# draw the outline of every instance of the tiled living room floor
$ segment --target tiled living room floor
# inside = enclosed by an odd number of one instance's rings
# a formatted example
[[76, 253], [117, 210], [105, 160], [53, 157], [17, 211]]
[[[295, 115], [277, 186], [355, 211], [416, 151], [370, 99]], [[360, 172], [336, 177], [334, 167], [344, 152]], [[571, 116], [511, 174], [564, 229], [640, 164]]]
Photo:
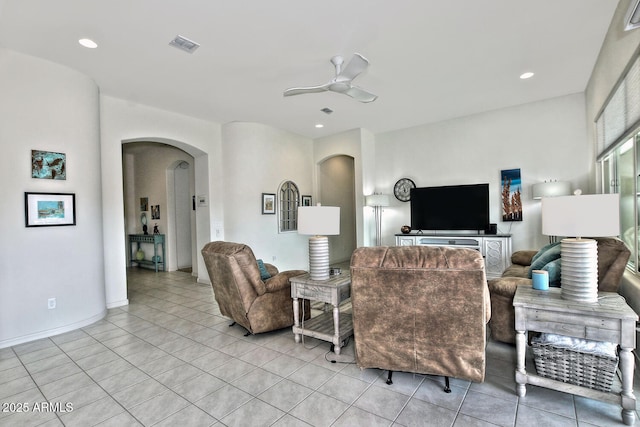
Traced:
[[[443, 378], [395, 372], [392, 386], [385, 385], [386, 373], [378, 370], [359, 370], [354, 363], [352, 342], [337, 356], [330, 352], [328, 343], [307, 338], [304, 344], [295, 344], [290, 329], [244, 338], [244, 330], [219, 315], [209, 286], [196, 284], [190, 274], [182, 272], [159, 273], [135, 268], [129, 270], [129, 306], [110, 310], [105, 319], [76, 331], [0, 350], [0, 426], [191, 426], [476, 426], [621, 426], [620, 407], [528, 385], [526, 398], [517, 399], [513, 378], [515, 351], [513, 346], [489, 342], [487, 349], [487, 375], [484, 383], [478, 384], [452, 379], [452, 394], [443, 393]], [[42, 402], [60, 402], [60, 411], [54, 412], [42, 407]], [[14, 410], [28, 407], [28, 412], [18, 413]], [[73, 411], [66, 410], [64, 404], [72, 404]]]

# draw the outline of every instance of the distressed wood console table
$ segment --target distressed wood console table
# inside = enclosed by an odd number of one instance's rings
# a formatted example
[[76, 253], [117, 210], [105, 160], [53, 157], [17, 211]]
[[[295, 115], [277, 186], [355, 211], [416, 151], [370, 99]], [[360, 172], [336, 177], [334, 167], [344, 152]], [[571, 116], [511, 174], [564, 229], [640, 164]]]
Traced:
[[[552, 288], [547, 291], [535, 290], [528, 286], [518, 286], [514, 297], [516, 340], [517, 364], [515, 376], [518, 397], [524, 397], [526, 393], [526, 383], [622, 405], [622, 421], [628, 425], [634, 425], [635, 419], [636, 399], [633, 391], [634, 361], [633, 352], [635, 345], [637, 314], [627, 305], [623, 297], [616, 293], [603, 292], [598, 294], [598, 302], [593, 303], [575, 302], [561, 298], [560, 288]], [[621, 376], [622, 388], [620, 392], [604, 392], [542, 377], [526, 372], [525, 367], [526, 339], [526, 331], [533, 331], [550, 333], [598, 341], [612, 342], [619, 345], [619, 368]]]
[[[129, 244], [131, 252], [131, 262], [140, 265], [153, 265], [156, 273], [160, 267], [161, 271], [166, 271], [165, 250], [165, 234], [129, 234]], [[147, 259], [138, 260], [136, 257], [136, 253], [140, 248], [140, 243], [146, 243], [153, 244], [154, 252], [153, 258], [151, 260]], [[161, 255], [159, 254], [158, 249], [159, 244], [161, 247]]]

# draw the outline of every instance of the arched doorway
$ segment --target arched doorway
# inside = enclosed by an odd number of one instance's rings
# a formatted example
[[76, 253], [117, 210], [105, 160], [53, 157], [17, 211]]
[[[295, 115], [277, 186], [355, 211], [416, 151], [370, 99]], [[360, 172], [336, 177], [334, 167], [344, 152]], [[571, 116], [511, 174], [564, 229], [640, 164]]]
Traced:
[[355, 191], [355, 175], [354, 158], [346, 155], [337, 155], [326, 159], [319, 164], [319, 177], [318, 181], [319, 193], [319, 199], [323, 205], [341, 207], [340, 235], [334, 236], [329, 236], [331, 259], [332, 264], [349, 261], [353, 252], [357, 246]]
[[[126, 234], [140, 234], [142, 230], [139, 218], [145, 212], [149, 222], [149, 234], [157, 227], [159, 234], [165, 234], [165, 271], [172, 271], [191, 268], [197, 264], [193, 259], [193, 244], [196, 240], [195, 214], [193, 200], [195, 196], [194, 157], [181, 149], [169, 144], [147, 141], [138, 141], [123, 144], [123, 169], [125, 228]], [[130, 248], [127, 248], [127, 257], [131, 256]], [[197, 276], [197, 269], [192, 273]]]
[[193, 228], [192, 213], [195, 209], [194, 196], [191, 184], [193, 172], [189, 163], [185, 161], [180, 161], [173, 170], [173, 187], [174, 195], [172, 204], [174, 212], [175, 242], [176, 270], [192, 272], [192, 238]]

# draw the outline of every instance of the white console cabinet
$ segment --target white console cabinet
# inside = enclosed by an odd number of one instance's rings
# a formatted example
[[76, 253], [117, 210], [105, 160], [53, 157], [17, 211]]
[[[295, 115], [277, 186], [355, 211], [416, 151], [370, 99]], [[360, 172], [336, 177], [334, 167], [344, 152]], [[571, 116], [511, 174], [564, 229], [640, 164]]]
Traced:
[[472, 248], [480, 251], [485, 261], [485, 270], [488, 279], [500, 277], [505, 269], [509, 266], [512, 253], [511, 235], [501, 234], [492, 235], [482, 234], [454, 234], [450, 235], [436, 234], [396, 234], [396, 246], [439, 246]]

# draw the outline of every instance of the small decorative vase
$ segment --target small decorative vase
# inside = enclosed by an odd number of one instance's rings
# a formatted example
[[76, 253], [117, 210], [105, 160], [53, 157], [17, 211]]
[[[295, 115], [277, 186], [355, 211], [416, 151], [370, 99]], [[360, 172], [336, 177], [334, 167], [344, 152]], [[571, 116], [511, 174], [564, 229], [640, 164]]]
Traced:
[[401, 232], [404, 234], [409, 234], [411, 231], [411, 227], [407, 225], [403, 225], [401, 228]]
[[161, 256], [157, 255], [155, 256], [153, 256], [151, 260], [154, 262], [161, 262]]
[[136, 253], [135, 258], [139, 261], [143, 260], [145, 258], [145, 254], [143, 250], [141, 249], [139, 249]]

